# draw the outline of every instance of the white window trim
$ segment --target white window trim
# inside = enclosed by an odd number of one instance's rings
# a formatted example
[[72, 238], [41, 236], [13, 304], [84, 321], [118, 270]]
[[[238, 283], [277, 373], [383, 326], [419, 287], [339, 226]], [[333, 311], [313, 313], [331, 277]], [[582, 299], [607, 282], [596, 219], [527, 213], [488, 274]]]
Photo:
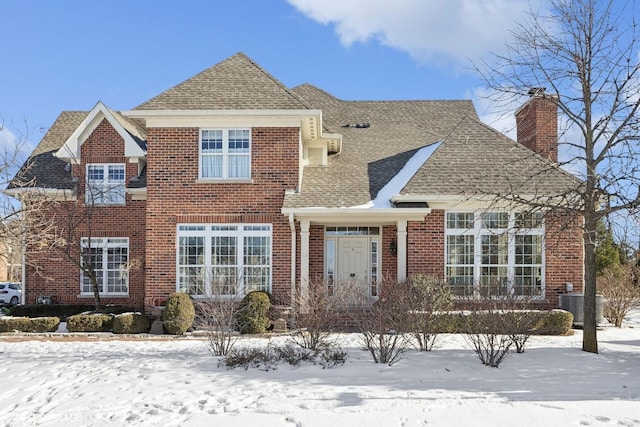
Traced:
[[[176, 226], [176, 292], [183, 292], [180, 285], [180, 237], [204, 237], [204, 260], [205, 278], [204, 282], [205, 290], [205, 295], [191, 295], [196, 299], [200, 298], [217, 297], [225, 299], [233, 299], [242, 298], [246, 293], [242, 271], [244, 267], [244, 237], [269, 237], [269, 272], [267, 292], [271, 293], [273, 285], [273, 228], [271, 223], [255, 223], [211, 224], [183, 223]], [[236, 237], [236, 250], [238, 274], [238, 284], [237, 293], [233, 295], [214, 293], [211, 288], [210, 272], [212, 268], [211, 261], [211, 237]], [[215, 230], [214, 227], [236, 227], [236, 230]], [[265, 228], [264, 230], [255, 230], [244, 228], [256, 227]], [[185, 228], [195, 228], [190, 230]]]
[[[197, 183], [227, 182], [236, 183], [252, 183], [252, 150], [253, 146], [252, 135], [252, 129], [245, 127], [230, 128], [199, 128], [198, 157], [198, 176]], [[237, 154], [229, 153], [229, 130], [249, 130], [249, 152], [241, 155], [249, 157], [249, 172], [247, 177], [228, 177], [228, 170], [229, 157]], [[222, 131], [222, 153], [217, 154], [205, 153], [202, 152], [202, 139], [203, 131]], [[202, 172], [202, 158], [209, 155], [222, 156], [222, 177], [203, 177]]]
[[[448, 280], [447, 274], [448, 260], [448, 253], [447, 236], [454, 235], [472, 235], [474, 238], [474, 277], [473, 281], [474, 285], [474, 295], [477, 295], [477, 287], [480, 286], [481, 280], [482, 256], [482, 245], [481, 241], [483, 235], [498, 235], [506, 233], [508, 235], [507, 274], [507, 280], [509, 284], [509, 288], [512, 290], [515, 282], [515, 268], [524, 264], [515, 264], [516, 252], [516, 236], [531, 235], [538, 235], [542, 236], [542, 254], [541, 264], [531, 264], [531, 266], [541, 266], [541, 294], [531, 298], [536, 299], [544, 299], [546, 294], [546, 271], [545, 228], [544, 218], [540, 228], [516, 228], [515, 221], [515, 217], [518, 212], [514, 211], [509, 212], [509, 217], [508, 228], [504, 229], [492, 229], [482, 228], [482, 213], [499, 213], [505, 211], [487, 210], [480, 211], [458, 210], [452, 210], [450, 211], [445, 211], [444, 219], [445, 237], [445, 280]], [[447, 217], [449, 213], [474, 213], [474, 227], [469, 229], [451, 229], [447, 227]]]
[[[91, 248], [100, 248], [103, 250], [102, 259], [103, 264], [101, 269], [103, 275], [102, 290], [99, 296], [112, 297], [128, 297], [130, 288], [128, 271], [125, 271], [127, 292], [107, 292], [108, 286], [108, 268], [106, 268], [108, 264], [108, 248], [118, 248], [127, 247], [127, 260], [130, 261], [129, 237], [106, 237], [104, 238], [81, 238], [81, 244], [82, 248], [88, 247], [87, 244], [90, 241]], [[84, 273], [81, 269], [80, 276], [80, 296], [93, 296], [93, 291], [89, 292], [83, 292], [83, 279]], [[117, 240], [114, 242], [110, 242], [110, 240]]]
[[[87, 205], [98, 206], [121, 206], [126, 204], [126, 165], [123, 163], [87, 163], [85, 170], [85, 202]], [[106, 197], [102, 196], [103, 201], [100, 203], [94, 203], [93, 194], [89, 188], [93, 186], [100, 187], [103, 195], [109, 194], [112, 188], [122, 186], [122, 200], [118, 202], [105, 202]], [[109, 169], [112, 165], [123, 169], [124, 175], [122, 182], [118, 181], [112, 183], [109, 179]], [[103, 169], [103, 174], [104, 178], [101, 183], [96, 182], [92, 186], [92, 181], [89, 180], [89, 169], [100, 167]]]

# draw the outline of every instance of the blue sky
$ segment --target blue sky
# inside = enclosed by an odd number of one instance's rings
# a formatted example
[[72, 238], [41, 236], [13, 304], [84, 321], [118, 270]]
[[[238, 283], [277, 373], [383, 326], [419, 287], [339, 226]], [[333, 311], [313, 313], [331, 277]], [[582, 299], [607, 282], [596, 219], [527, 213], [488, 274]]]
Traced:
[[530, 5], [524, 0], [326, 0], [142, 1], [114, 0], [107, 2], [64, 0], [22, 0], [2, 3], [0, 17], [0, 123], [4, 123], [4, 139], [27, 135], [30, 142], [35, 145], [62, 110], [90, 110], [99, 99], [113, 109], [129, 109], [239, 51], [243, 51], [288, 87], [309, 82], [342, 99], [473, 99], [486, 122], [492, 121], [478, 95], [482, 83], [470, 69], [469, 59], [487, 58], [489, 51], [499, 52], [508, 38], [508, 31]]

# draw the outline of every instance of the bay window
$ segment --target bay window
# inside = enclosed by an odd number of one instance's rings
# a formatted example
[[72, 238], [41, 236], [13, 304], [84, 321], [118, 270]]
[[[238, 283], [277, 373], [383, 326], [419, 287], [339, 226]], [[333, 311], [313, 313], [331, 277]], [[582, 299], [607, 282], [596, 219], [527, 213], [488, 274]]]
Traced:
[[456, 295], [467, 296], [479, 294], [493, 294], [497, 292], [506, 292], [518, 296], [544, 296], [544, 253], [543, 249], [544, 235], [543, 218], [541, 213], [478, 212], [446, 212], [446, 245], [445, 274], [452, 290]]
[[255, 290], [271, 292], [271, 268], [272, 262], [271, 247], [272, 237], [270, 224], [204, 224], [188, 225], [178, 225], [177, 246], [177, 290], [195, 296], [240, 296]]

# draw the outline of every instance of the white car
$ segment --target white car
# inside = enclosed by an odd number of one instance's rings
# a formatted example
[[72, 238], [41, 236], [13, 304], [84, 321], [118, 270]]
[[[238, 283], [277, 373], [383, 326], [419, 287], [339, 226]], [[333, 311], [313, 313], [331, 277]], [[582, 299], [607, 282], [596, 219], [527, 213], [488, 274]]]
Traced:
[[0, 283], [0, 304], [5, 304], [16, 305], [20, 303], [21, 299], [22, 292], [20, 284], [15, 283], [10, 283], [6, 282], [4, 283]]

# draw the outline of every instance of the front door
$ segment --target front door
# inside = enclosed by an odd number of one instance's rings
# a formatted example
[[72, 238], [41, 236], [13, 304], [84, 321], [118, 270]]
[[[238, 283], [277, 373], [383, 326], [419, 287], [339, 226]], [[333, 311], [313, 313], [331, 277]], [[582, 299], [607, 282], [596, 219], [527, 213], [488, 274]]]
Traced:
[[338, 239], [338, 251], [337, 276], [339, 280], [339, 285], [343, 290], [353, 294], [348, 298], [353, 298], [355, 303], [369, 296], [368, 261], [368, 243], [369, 239], [366, 237], [342, 237]]

